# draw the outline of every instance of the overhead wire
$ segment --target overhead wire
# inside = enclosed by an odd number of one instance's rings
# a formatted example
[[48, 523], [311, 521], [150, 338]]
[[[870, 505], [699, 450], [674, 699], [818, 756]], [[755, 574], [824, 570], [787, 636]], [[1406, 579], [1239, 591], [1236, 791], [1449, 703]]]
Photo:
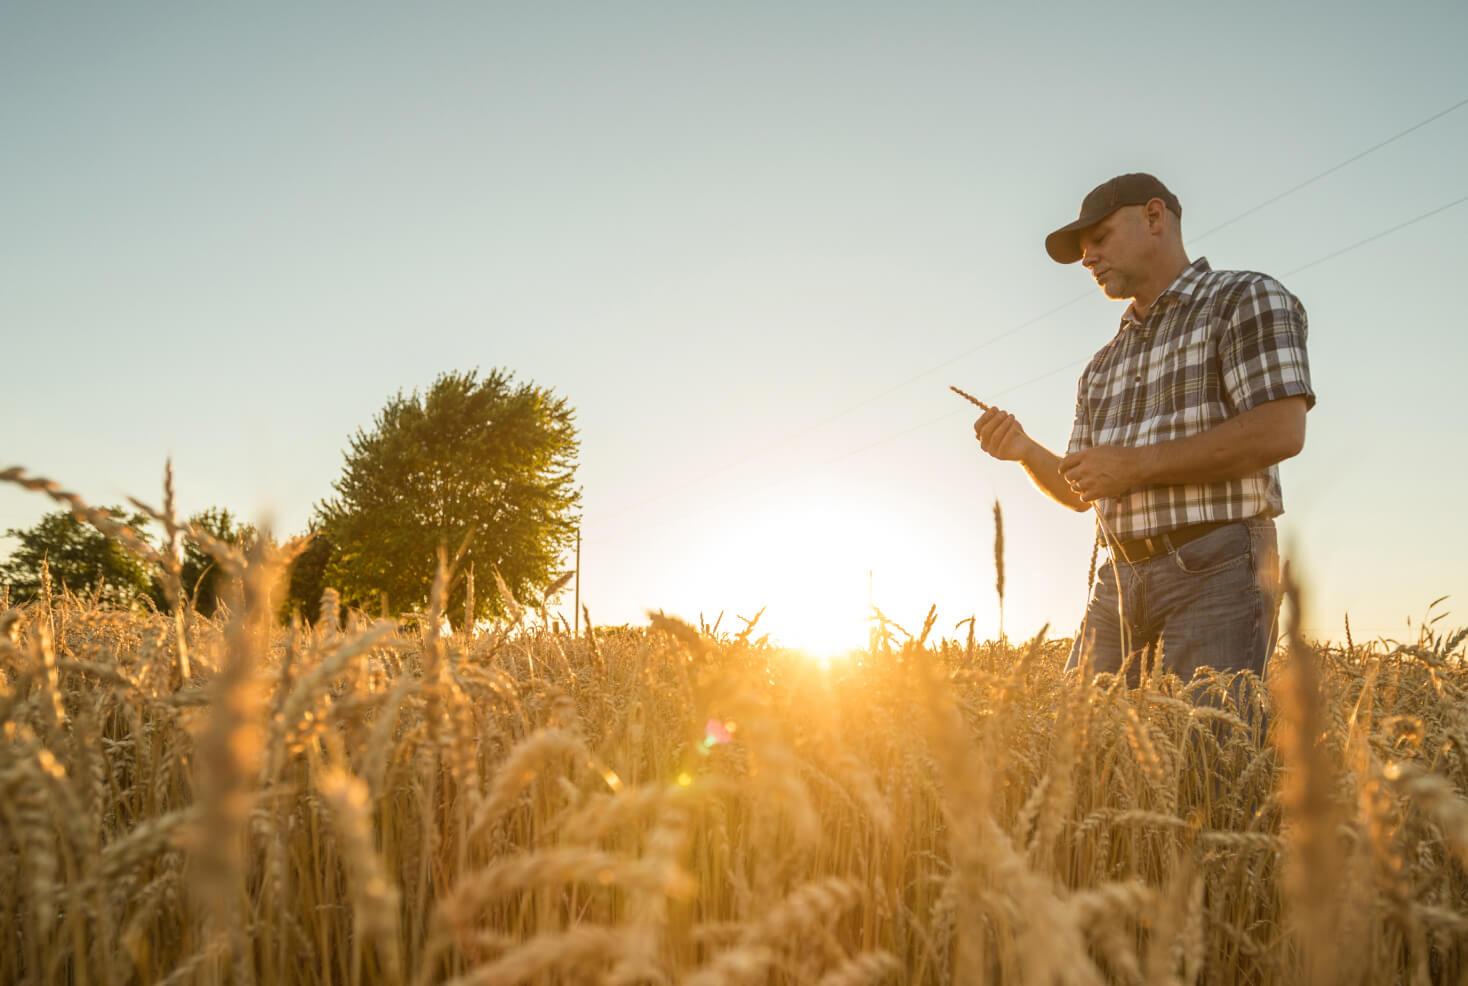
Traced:
[[1287, 272], [1283, 276], [1292, 276], [1389, 235], [1468, 201], [1468, 196], [1463, 196], [1389, 228], [1378, 232], [1340, 249]]
[[[1468, 202], [1467, 194], [1317, 258], [1307, 263], [1284, 272], [1281, 277], [1290, 277], [1322, 264], [1445, 211]], [[856, 449], [823, 462], [830, 463], [892, 441], [930, 426], [970, 412], [961, 407], [873, 441]], [[1047, 378], [1067, 369], [1078, 367], [1088, 361], [1089, 357], [1059, 366], [1021, 383], [994, 393], [993, 397], [1001, 397]]]
[[[1390, 234], [1416, 224], [1468, 201], [1468, 194], [1331, 252], [1283, 273], [1280, 277], [1290, 277], [1376, 241]], [[971, 413], [967, 408], [961, 407], [880, 438], [830, 459], [825, 460], [820, 464], [828, 464], [874, 448], [946, 420]], [[992, 394], [997, 398], [1031, 385], [1065, 370], [1077, 367], [1088, 361], [1089, 357], [1053, 368], [1035, 377]]]
[[1284, 191], [1207, 230], [1192, 239], [1197, 240], [1223, 229], [1266, 208], [1365, 157], [1468, 104], [1467, 97], [1450, 106], [1408, 127]]
[[[1280, 277], [1289, 277], [1325, 263], [1448, 210], [1468, 202], [1467, 194], [1347, 245], [1283, 273]], [[916, 423], [834, 456], [812, 463], [818, 467], [830, 465], [938, 424], [972, 412], [967, 407], [960, 407]], [[1041, 374], [988, 395], [996, 399], [1032, 385], [1068, 369], [1076, 368], [1089, 361], [1089, 357], [1049, 369]], [[746, 491], [746, 496], [770, 491], [795, 481], [799, 476], [787, 476]], [[641, 524], [624, 530], [622, 537], [609, 540], [596, 539], [604, 546], [623, 542], [631, 534], [649, 525]]]
[[[953, 364], [1051, 317], [1093, 295], [1093, 291], [1085, 291], [1045, 311], [971, 346], [900, 381], [776, 438], [756, 445], [737, 458], [707, 470], [612, 512], [601, 521], [607, 523], [671, 498], [686, 489], [733, 470], [755, 459], [789, 445], [837, 420], [895, 393]], [[1304, 189], [1468, 104], [1465, 98], [1407, 127], [1189, 239], [1195, 243]], [[1290, 276], [1460, 204], [1460, 199], [1352, 244], [1283, 275]], [[960, 414], [954, 410], [863, 446], [859, 451], [864, 451]], [[1050, 370], [1033, 379], [990, 395], [999, 397], [1086, 361], [1081, 360]], [[856, 452], [848, 452], [826, 462], [836, 461]]]
[[708, 470], [622, 508], [604, 519], [608, 522], [667, 499], [686, 489], [733, 470], [759, 457], [787, 446], [835, 421], [897, 392], [955, 363], [1046, 319], [1091, 296], [1092, 292], [1086, 291], [1059, 305], [1016, 325], [886, 388], [861, 399], [795, 430], [789, 431], [777, 438], [757, 445], [738, 458]]

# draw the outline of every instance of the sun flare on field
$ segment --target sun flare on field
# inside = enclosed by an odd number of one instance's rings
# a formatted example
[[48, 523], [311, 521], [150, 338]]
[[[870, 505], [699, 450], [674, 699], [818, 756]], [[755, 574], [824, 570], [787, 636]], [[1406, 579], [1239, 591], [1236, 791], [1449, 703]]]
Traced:
[[[871, 532], [880, 515], [851, 503], [833, 503], [814, 497], [802, 497], [764, 506], [727, 525], [715, 556], [721, 559], [717, 582], [729, 587], [732, 599], [749, 600], [751, 610], [739, 609], [738, 616], [751, 619], [760, 606], [766, 607], [755, 634], [768, 633], [775, 644], [803, 651], [825, 662], [866, 646], [870, 611]], [[736, 621], [721, 628], [737, 631], [744, 625]]]

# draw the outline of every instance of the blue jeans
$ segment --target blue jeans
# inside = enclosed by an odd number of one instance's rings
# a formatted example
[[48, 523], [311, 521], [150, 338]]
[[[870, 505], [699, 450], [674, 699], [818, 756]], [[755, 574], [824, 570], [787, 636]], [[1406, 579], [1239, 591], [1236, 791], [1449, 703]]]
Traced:
[[[1139, 685], [1143, 670], [1175, 673], [1186, 685], [1203, 666], [1226, 672], [1249, 670], [1261, 676], [1275, 643], [1280, 589], [1276, 530], [1271, 518], [1254, 518], [1223, 526], [1171, 552], [1134, 564], [1113, 557], [1098, 570], [1085, 618], [1066, 665], [1067, 672], [1080, 666], [1083, 655], [1089, 659], [1091, 673], [1120, 672], [1126, 657], [1128, 684]], [[1123, 604], [1118, 613], [1118, 580]], [[1123, 650], [1123, 625], [1126, 629], [1127, 650]]]

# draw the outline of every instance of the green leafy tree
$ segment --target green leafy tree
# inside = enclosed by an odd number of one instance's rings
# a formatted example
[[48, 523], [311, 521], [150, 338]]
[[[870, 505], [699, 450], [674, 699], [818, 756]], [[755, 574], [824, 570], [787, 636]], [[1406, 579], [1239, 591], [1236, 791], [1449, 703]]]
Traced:
[[[375, 612], [385, 591], [390, 611], [399, 612], [426, 605], [441, 545], [452, 554], [469, 538], [463, 565], [474, 564], [481, 587], [491, 583], [490, 571], [496, 567], [517, 597], [531, 597], [555, 578], [555, 567], [574, 537], [580, 494], [573, 486], [578, 441], [573, 412], [565, 399], [532, 384], [514, 384], [511, 375], [495, 370], [482, 379], [472, 371], [441, 374], [425, 394], [397, 395], [378, 414], [370, 431], [359, 430], [351, 441], [342, 475], [334, 485], [337, 496], [319, 506], [318, 524], [331, 545], [325, 581], [340, 590], [346, 602]], [[497, 592], [476, 592], [475, 618], [499, 614], [503, 607]], [[451, 615], [463, 613], [464, 591], [461, 579], [448, 601]]]
[[[33, 527], [26, 529], [9, 529], [6, 534], [19, 542], [0, 568], [0, 581], [12, 586], [12, 598], [20, 603], [32, 600], [40, 593], [42, 563], [48, 566], [53, 585], [79, 593], [97, 592], [101, 601], [108, 605], [129, 607], [151, 597], [152, 579], [148, 566], [119, 543], [63, 510], [47, 514]], [[116, 519], [131, 526], [142, 535], [149, 518], [139, 513], [128, 514], [117, 506], [107, 510]]]
[[286, 614], [296, 610], [306, 622], [314, 624], [320, 609], [320, 603], [324, 590], [328, 587], [327, 576], [327, 567], [332, 555], [332, 544], [320, 527], [319, 523], [313, 523], [309, 532], [312, 536], [311, 542], [295, 561], [289, 574], [286, 604]]
[[[180, 581], [184, 592], [198, 612], [206, 616], [214, 616], [223, 590], [224, 572], [210, 555], [191, 540], [184, 538]], [[254, 527], [240, 522], [227, 508], [212, 507], [190, 516], [189, 521], [222, 542], [247, 546], [256, 534]], [[155, 585], [154, 596], [161, 608], [164, 604], [161, 586]]]

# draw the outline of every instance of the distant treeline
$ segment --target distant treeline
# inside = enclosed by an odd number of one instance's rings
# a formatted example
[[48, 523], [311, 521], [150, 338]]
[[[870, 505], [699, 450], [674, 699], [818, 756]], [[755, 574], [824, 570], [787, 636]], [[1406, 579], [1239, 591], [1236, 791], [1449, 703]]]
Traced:
[[[317, 503], [309, 527], [310, 542], [293, 564], [282, 609], [312, 619], [325, 588], [335, 588], [347, 605], [391, 615], [421, 609], [426, 603], [441, 550], [459, 558], [458, 570], [501, 579], [514, 596], [551, 583], [579, 525], [580, 490], [573, 485], [579, 445], [573, 410], [566, 399], [497, 369], [482, 378], [476, 370], [441, 374], [424, 393], [394, 394], [368, 427], [351, 435], [333, 495]], [[14, 604], [40, 595], [44, 581], [109, 606], [166, 608], [170, 573], [161, 572], [158, 557], [174, 568], [184, 602], [208, 616], [220, 605], [222, 572], [200, 542], [206, 537], [247, 549], [261, 533], [227, 509], [215, 506], [173, 523], [177, 536], [152, 512], [113, 507], [99, 513], [138, 535], [132, 546], [98, 528], [107, 522], [69, 508], [50, 513], [30, 528], [7, 530], [18, 544], [0, 565], [0, 582]], [[449, 612], [481, 619], [502, 615], [504, 602], [501, 592], [473, 594], [461, 579], [449, 595]]]

